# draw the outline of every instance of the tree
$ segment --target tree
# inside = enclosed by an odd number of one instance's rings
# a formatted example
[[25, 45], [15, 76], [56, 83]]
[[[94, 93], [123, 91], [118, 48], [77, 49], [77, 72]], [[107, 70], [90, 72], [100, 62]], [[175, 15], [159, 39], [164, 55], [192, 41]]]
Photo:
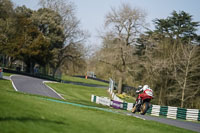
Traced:
[[49, 39], [45, 37], [43, 33], [39, 30], [38, 25], [37, 25], [34, 23], [33, 22], [32, 15], [33, 17], [33, 11], [29, 9], [28, 9], [24, 6], [20, 7], [18, 7], [15, 9], [16, 13], [16, 21], [17, 25], [16, 26], [16, 30], [19, 32], [16, 32], [15, 37], [11, 46], [13, 46], [9, 48], [15, 50], [12, 52], [14, 57], [25, 62], [26, 66], [27, 66], [26, 71], [32, 73], [35, 65], [36, 63], [42, 66], [46, 66], [44, 65], [50, 60], [51, 56], [50, 50], [49, 50], [51, 45]]
[[185, 104], [191, 103], [186, 101], [193, 101], [198, 95], [200, 91], [200, 85], [199, 78], [200, 72], [199, 74], [200, 69], [199, 60], [200, 60], [199, 49], [200, 51], [199, 46], [197, 46], [190, 44], [180, 44], [180, 46], [176, 53], [176, 57], [171, 59], [173, 59], [173, 65], [174, 69], [173, 76], [176, 82], [175, 86], [177, 89], [176, 94], [176, 98], [181, 101], [181, 108], [186, 107]]
[[82, 30], [80, 30], [79, 26], [80, 22], [76, 17], [74, 11], [74, 6], [72, 2], [61, 0], [40, 0], [40, 5], [44, 6], [43, 7], [43, 8], [47, 8], [52, 10], [59, 14], [61, 17], [61, 25], [63, 29], [64, 41], [62, 47], [54, 49], [53, 52], [54, 52], [54, 56], [51, 62], [50, 61], [50, 65], [54, 70], [53, 69], [53, 74], [54, 76], [56, 72], [60, 66], [64, 64], [65, 61], [69, 61], [75, 63], [74, 61], [83, 57], [84, 56], [79, 56], [84, 54], [81, 53], [77, 54], [78, 50], [79, 51], [81, 50], [75, 49], [80, 47], [79, 45], [83, 43], [86, 38], [86, 36]]
[[9, 28], [9, 32], [11, 32], [9, 35], [8, 41], [5, 43], [4, 48], [4, 52], [10, 59], [12, 65], [12, 61], [17, 60], [19, 60], [24, 61], [27, 67], [26, 71], [29, 72], [33, 72], [34, 65], [37, 63], [42, 66], [48, 61], [51, 56], [49, 49], [50, 47], [48, 38], [44, 38], [43, 33], [39, 31], [37, 26], [34, 25], [32, 19], [31, 19], [33, 12], [32, 10], [27, 8], [24, 6], [20, 7], [18, 7], [14, 10], [13, 15], [13, 20]]
[[31, 18], [32, 19], [34, 24], [38, 27], [39, 31], [44, 35], [44, 37], [49, 39], [50, 41], [50, 45], [51, 45], [49, 50], [53, 50], [55, 48], [62, 48], [64, 44], [65, 39], [64, 36], [64, 30], [61, 23], [62, 21], [62, 19], [60, 15], [56, 12], [50, 9], [45, 8], [41, 8], [43, 9], [40, 9], [36, 12], [34, 12]]
[[146, 41], [147, 44], [144, 51], [144, 54], [142, 55], [140, 61], [141, 59], [140, 65], [141, 63], [141, 68], [143, 69], [141, 75], [142, 79], [141, 79], [143, 83], [148, 84], [153, 88], [156, 99], [154, 101], [157, 103], [155, 104], [163, 105], [167, 105], [170, 100], [168, 98], [170, 94], [170, 88], [173, 84], [172, 75], [173, 68], [172, 67], [171, 55], [173, 54], [173, 48], [171, 42], [172, 41], [168, 38], [163, 38], [162, 40], [158, 41], [156, 41], [154, 40], [155, 36], [153, 35], [154, 36], [149, 36]]
[[141, 31], [145, 24], [144, 21], [145, 17], [145, 13], [141, 10], [136, 8], [132, 8], [131, 6], [127, 4], [123, 4], [123, 5], [118, 8], [119, 9], [113, 8], [106, 16], [105, 27], [109, 30], [103, 39], [104, 41], [104, 53], [101, 62], [111, 65], [114, 69], [118, 71], [119, 80], [118, 87], [118, 93], [122, 93], [122, 87], [123, 81], [127, 74], [131, 69], [130, 65], [136, 64], [137, 57], [135, 55], [134, 57], [135, 48], [134, 46], [139, 35], [140, 35]]
[[0, 18], [6, 20], [13, 12], [13, 3], [9, 0], [0, 0], [0, 12], [1, 10]]
[[85, 55], [86, 51], [83, 49], [85, 49], [82, 44], [71, 44], [69, 45], [68, 45], [65, 51], [66, 56], [63, 58], [66, 58], [66, 61], [63, 62], [62, 68], [63, 72], [67, 73], [65, 74], [74, 75], [76, 74], [83, 75], [85, 74], [86, 67], [88, 66], [86, 66]]
[[9, 58], [7, 54], [9, 54], [9, 50], [7, 48], [9, 42], [10, 44], [10, 40], [13, 36], [13, 32], [15, 31], [14, 25], [13, 21], [14, 23], [15, 18], [13, 17], [14, 15], [13, 3], [9, 0], [0, 0], [0, 13], [1, 11], [0, 18], [0, 58], [3, 57], [2, 61], [4, 66], [5, 64], [5, 58]]
[[196, 105], [194, 104], [188, 104], [195, 100], [191, 99], [195, 97], [199, 94], [199, 82], [198, 78], [199, 60], [198, 62], [199, 57], [198, 55], [199, 49], [194, 41], [198, 35], [195, 32], [198, 26], [198, 22], [192, 22], [192, 16], [188, 14], [183, 11], [178, 14], [174, 11], [171, 16], [166, 19], [156, 19], [155, 22], [156, 30], [148, 33], [145, 37], [148, 43], [147, 43], [143, 58], [142, 66], [144, 67], [144, 75], [149, 79], [144, 82], [147, 82], [154, 87], [155, 94], [158, 98], [158, 104], [165, 105], [177, 106], [186, 107], [191, 107]]
[[199, 22], [194, 22], [191, 15], [183, 11], [181, 11], [178, 13], [175, 11], [173, 11], [171, 15], [173, 16], [170, 16], [165, 19], [155, 19], [154, 22], [156, 30], [154, 31], [166, 37], [170, 37], [172, 39], [181, 40], [187, 42], [190, 40], [193, 40], [198, 38], [197, 34], [196, 33], [198, 25], [199, 27]]

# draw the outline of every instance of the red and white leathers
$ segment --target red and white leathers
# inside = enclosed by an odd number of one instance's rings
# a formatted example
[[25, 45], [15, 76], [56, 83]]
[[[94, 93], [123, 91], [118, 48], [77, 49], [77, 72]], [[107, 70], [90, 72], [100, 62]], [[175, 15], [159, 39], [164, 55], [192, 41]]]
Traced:
[[139, 93], [143, 91], [143, 93], [139, 94], [138, 98], [136, 99], [143, 99], [141, 100], [148, 99], [152, 99], [153, 97], [153, 90], [151, 89], [150, 88], [148, 85], [144, 85], [141, 89], [136, 91], [136, 93]]

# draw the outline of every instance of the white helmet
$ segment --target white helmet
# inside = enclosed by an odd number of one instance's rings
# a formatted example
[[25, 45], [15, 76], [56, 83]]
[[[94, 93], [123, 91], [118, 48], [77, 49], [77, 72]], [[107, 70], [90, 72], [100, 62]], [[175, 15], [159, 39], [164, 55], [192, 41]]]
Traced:
[[149, 89], [149, 86], [148, 85], [144, 85], [143, 88], [143, 90]]

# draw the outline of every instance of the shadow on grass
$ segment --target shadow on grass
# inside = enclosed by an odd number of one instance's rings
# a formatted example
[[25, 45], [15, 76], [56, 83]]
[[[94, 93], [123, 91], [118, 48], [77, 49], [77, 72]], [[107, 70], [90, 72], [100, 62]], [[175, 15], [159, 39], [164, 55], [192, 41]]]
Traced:
[[2, 117], [4, 118], [0, 117], [0, 122], [11, 121], [27, 122], [38, 122], [51, 123], [65, 125], [70, 125], [65, 123], [64, 122], [51, 120], [45, 119], [36, 118], [22, 117]]

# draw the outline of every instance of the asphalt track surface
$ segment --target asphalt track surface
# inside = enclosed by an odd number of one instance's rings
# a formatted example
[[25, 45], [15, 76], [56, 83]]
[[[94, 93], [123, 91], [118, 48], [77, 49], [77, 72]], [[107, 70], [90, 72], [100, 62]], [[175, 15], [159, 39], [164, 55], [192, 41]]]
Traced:
[[129, 113], [124, 113], [126, 114], [130, 116], [131, 116], [145, 120], [149, 120], [156, 121], [160, 123], [162, 123], [174, 126], [181, 128], [182, 128], [198, 132], [200, 133], [200, 123], [188, 121], [174, 119], [170, 119], [159, 117], [154, 116], [144, 115]]
[[11, 79], [14, 87], [16, 91], [22, 92], [30, 94], [34, 94], [38, 95], [51, 97], [60, 99], [64, 99], [62, 97], [51, 88], [45, 85], [44, 83], [46, 80], [36, 78], [25, 76], [18, 75], [15, 75], [11, 76]]
[[[64, 99], [62, 97], [51, 88], [50, 88], [44, 84], [44, 80], [45, 82], [46, 80], [35, 78], [26, 76], [16, 75], [12, 75], [11, 78], [13, 85], [14, 86], [16, 91], [18, 91], [30, 94], [34, 94], [51, 97], [60, 99]], [[166, 124], [182, 128], [187, 129], [198, 132], [200, 133], [200, 123], [180, 120], [169, 119], [158, 117], [151, 116], [147, 115], [134, 114], [130, 113], [123, 113], [123, 114], [131, 116], [144, 120], [157, 121], [157, 122]]]

